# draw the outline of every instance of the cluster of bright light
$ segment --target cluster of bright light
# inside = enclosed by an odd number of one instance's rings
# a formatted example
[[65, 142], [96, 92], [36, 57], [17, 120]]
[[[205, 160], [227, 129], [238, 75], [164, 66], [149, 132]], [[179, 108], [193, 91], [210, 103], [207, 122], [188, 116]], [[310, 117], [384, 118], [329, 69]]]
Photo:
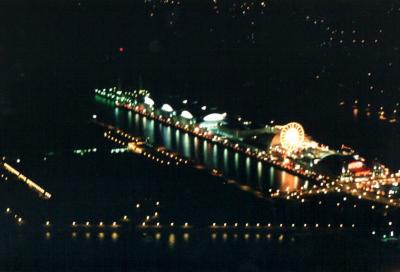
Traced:
[[293, 151], [299, 148], [303, 144], [304, 140], [304, 130], [302, 126], [298, 123], [294, 122], [291, 122], [283, 127], [280, 134], [280, 140], [282, 147], [286, 149], [286, 150]]

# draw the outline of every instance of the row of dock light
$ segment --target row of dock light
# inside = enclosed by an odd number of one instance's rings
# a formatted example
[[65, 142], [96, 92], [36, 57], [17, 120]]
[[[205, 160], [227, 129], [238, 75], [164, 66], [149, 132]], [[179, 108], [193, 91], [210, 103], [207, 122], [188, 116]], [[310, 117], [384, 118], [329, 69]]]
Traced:
[[[24, 222], [23, 218], [19, 215], [18, 214], [14, 214], [13, 218], [15, 219], [17, 224], [20, 225], [22, 225]], [[10, 215], [13, 213], [11, 208], [7, 207], [5, 210], [5, 214]]]
[[[80, 224], [75, 221], [74, 220], [71, 224], [72, 227], [87, 227], [85, 228], [92, 227], [109, 227], [116, 228], [121, 226], [115, 221], [114, 221], [109, 225], [106, 224], [102, 221], [101, 221], [97, 224], [93, 225], [88, 221], [84, 222], [86, 223]], [[124, 216], [124, 221], [128, 221], [128, 218]], [[49, 221], [47, 221], [46, 224], [47, 227], [49, 222]]]
[[128, 143], [121, 140], [116, 137], [112, 136], [110, 130], [109, 132], [105, 132], [104, 135], [104, 137], [118, 144], [125, 146], [127, 146]]
[[[288, 225], [280, 224], [272, 224], [270, 223], [263, 225], [259, 223], [252, 225], [248, 223], [242, 224], [237, 223], [231, 224], [226, 223], [218, 224], [214, 222], [208, 226], [212, 229], [230, 229], [234, 228], [243, 229], [283, 229], [306, 228], [314, 228], [316, 229], [325, 227], [329, 229], [337, 227], [338, 229], [342, 229], [347, 227], [352, 229], [356, 228], [356, 224], [346, 225], [341, 223], [336, 225], [332, 224], [309, 224], [305, 223], [300, 225], [293, 223]], [[152, 224], [147, 222], [151, 219], [147, 217], [147, 220], [142, 222], [142, 224], [138, 225], [139, 229], [144, 227], [149, 228], [177, 227], [181, 227], [188, 228], [193, 226], [186, 222], [182, 225], [178, 225], [174, 222], [164, 225], [159, 222]], [[121, 226], [115, 221], [108, 225], [101, 221], [97, 224], [92, 224], [88, 221], [80, 224], [74, 220], [71, 224], [72, 227], [108, 227], [117, 228]], [[44, 225], [49, 228], [51, 225], [50, 221], [46, 221]], [[128, 218], [124, 217], [123, 221], [128, 222]], [[21, 222], [23, 218], [17, 217], [15, 218], [22, 219], [18, 222]]]
[[81, 156], [92, 153], [96, 153], [97, 152], [97, 148], [90, 148], [86, 149], [79, 149], [73, 150], [73, 154], [81, 155]]
[[[177, 166], [181, 164], [188, 164], [188, 160], [184, 159], [177, 155], [171, 152], [164, 150], [158, 151], [160, 150], [156, 150], [156, 155], [151, 154], [153, 153], [147, 152], [143, 152], [143, 155], [148, 158], [158, 163], [162, 164], [171, 165], [175, 165]], [[157, 153], [162, 155], [165, 156], [165, 159], [164, 159], [157, 157]]]
[[[214, 222], [208, 226], [213, 230], [220, 230], [224, 229], [229, 230], [235, 229], [240, 230], [246, 229], [251, 230], [273, 230], [280, 229], [278, 230], [302, 229], [306, 230], [330, 229], [334, 230], [357, 229], [355, 224], [348, 225], [342, 224], [318, 224], [320, 223], [310, 224], [306, 223], [302, 224], [296, 224], [294, 223], [285, 225], [284, 223], [276, 224], [269, 223], [265, 224], [258, 223], [254, 224], [247, 223], [239, 224], [238, 222], [231, 224], [225, 222], [222, 224], [218, 224]], [[157, 211], [152, 215], [147, 215], [142, 223], [136, 227], [139, 229], [148, 229], [171, 228], [180, 227], [184, 229], [192, 228], [193, 226], [186, 222], [182, 225], [177, 225], [174, 221], [164, 225], [159, 222], [151, 223], [152, 220], [159, 217], [159, 213]], [[74, 220], [71, 224], [71, 228], [90, 228], [94, 227], [101, 228], [119, 228], [120, 224], [116, 221], [114, 221], [110, 224], [105, 224], [102, 220], [97, 224], [91, 224], [89, 220], [83, 223], [79, 223]], [[22, 225], [24, 223], [23, 218], [16, 214], [14, 216], [18, 225]], [[383, 234], [381, 238], [385, 239], [389, 237], [394, 237], [394, 230], [390, 230], [389, 234]], [[44, 222], [43, 226], [47, 228], [52, 227], [50, 220]], [[124, 222], [130, 222], [128, 215], [124, 215], [121, 220]], [[9, 207], [5, 209], [5, 214], [11, 214], [12, 210]], [[371, 231], [372, 236], [377, 235], [377, 231], [375, 230]], [[387, 226], [393, 226], [393, 222], [389, 221]], [[135, 207], [140, 209], [140, 205], [138, 202]], [[156, 201], [156, 206], [160, 206], [160, 202]], [[46, 234], [46, 238], [50, 238], [50, 235]], [[217, 234], [213, 233], [214, 237]]]
[[[329, 224], [323, 225], [318, 223], [314, 224], [309, 224], [305, 223], [303, 224], [297, 225], [294, 223], [287, 225], [282, 224], [277, 224], [275, 225], [271, 223], [264, 225], [257, 223], [253, 225], [246, 223], [242, 225], [239, 225], [239, 223], [235, 223], [231, 225], [227, 223], [223, 223], [222, 225], [219, 225], [215, 222], [210, 225], [211, 228], [219, 229], [222, 228], [242, 228], [261, 229], [278, 228], [282, 229], [283, 228], [294, 228], [298, 227], [303, 228], [311, 228], [313, 227], [317, 229], [325, 226], [328, 228], [332, 228], [337, 225]], [[343, 224], [337, 224], [338, 228], [342, 229], [346, 226]], [[354, 228], [356, 227], [355, 223], [348, 226]]]
[[[154, 153], [152, 153], [144, 151], [142, 155], [149, 159], [161, 164], [172, 165], [172, 164], [177, 166], [181, 164], [188, 164], [188, 160], [181, 157], [175, 153], [169, 151], [162, 148], [157, 148]], [[124, 137], [128, 141], [142, 142], [143, 140], [141, 138], [132, 136], [125, 132], [119, 129], [115, 131], [119, 136]], [[104, 137], [116, 143], [126, 146], [127, 142], [119, 139], [119, 138], [112, 136], [112, 131], [110, 130], [104, 133]], [[164, 159], [157, 156], [157, 152], [158, 153], [165, 157]]]

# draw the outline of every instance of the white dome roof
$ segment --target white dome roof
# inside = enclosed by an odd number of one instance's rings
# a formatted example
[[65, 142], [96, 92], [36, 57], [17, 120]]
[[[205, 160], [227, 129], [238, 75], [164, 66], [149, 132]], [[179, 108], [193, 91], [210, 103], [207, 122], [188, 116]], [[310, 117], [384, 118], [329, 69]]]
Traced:
[[173, 108], [168, 104], [163, 104], [161, 108], [161, 110], [165, 111], [166, 112], [173, 112]]

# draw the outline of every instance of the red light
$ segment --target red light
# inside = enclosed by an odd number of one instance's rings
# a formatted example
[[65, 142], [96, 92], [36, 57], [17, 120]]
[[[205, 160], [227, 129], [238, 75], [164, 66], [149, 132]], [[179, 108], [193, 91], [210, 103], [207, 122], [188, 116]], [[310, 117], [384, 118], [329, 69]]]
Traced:
[[119, 50], [120, 53], [124, 52], [124, 48], [122, 47], [120, 47]]

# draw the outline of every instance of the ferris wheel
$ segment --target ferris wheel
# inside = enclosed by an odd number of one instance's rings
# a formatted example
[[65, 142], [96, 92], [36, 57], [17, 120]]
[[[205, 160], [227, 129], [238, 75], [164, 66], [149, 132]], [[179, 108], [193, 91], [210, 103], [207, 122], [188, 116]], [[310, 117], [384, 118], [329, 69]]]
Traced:
[[283, 127], [280, 133], [280, 142], [283, 148], [284, 148], [289, 151], [293, 151], [299, 148], [300, 148], [304, 141], [305, 135], [303, 127], [298, 123], [296, 122], [293, 122], [289, 123]]

